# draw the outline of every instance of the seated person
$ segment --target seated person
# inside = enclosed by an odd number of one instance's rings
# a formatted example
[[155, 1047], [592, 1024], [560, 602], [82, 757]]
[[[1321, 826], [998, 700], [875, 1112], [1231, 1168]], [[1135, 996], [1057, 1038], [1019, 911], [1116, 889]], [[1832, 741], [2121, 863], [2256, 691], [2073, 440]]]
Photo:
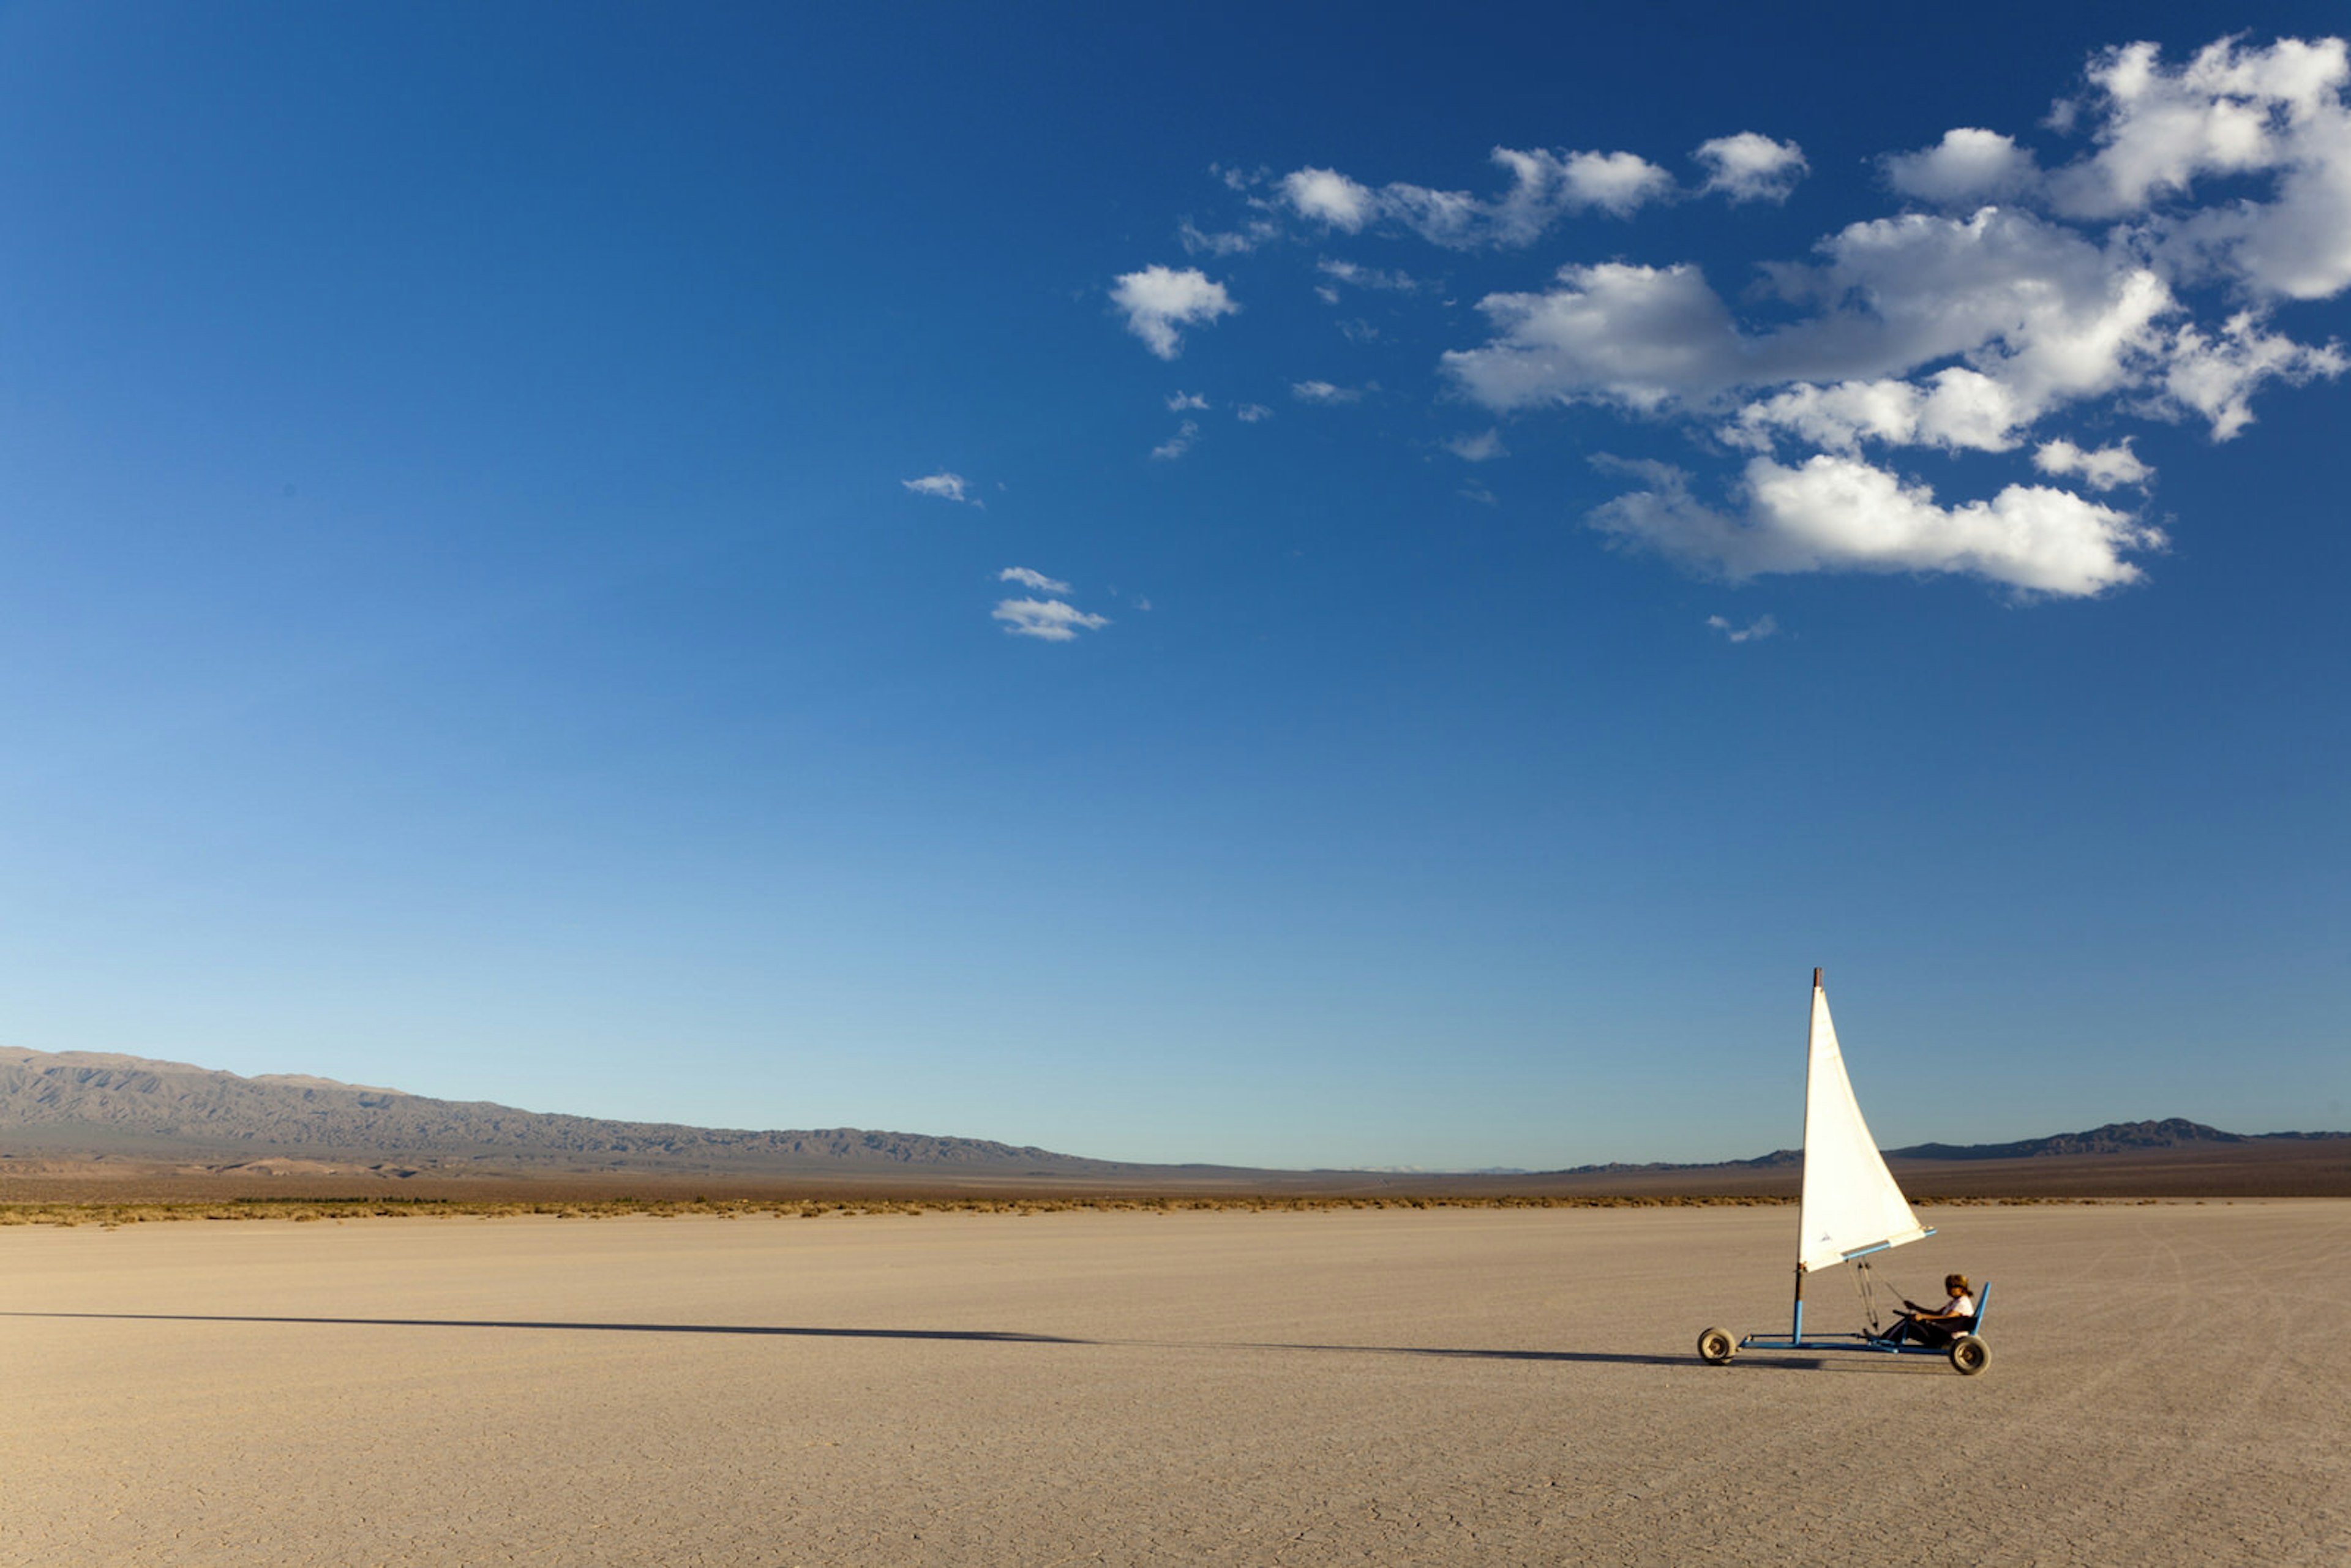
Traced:
[[1949, 1274], [1944, 1282], [1949, 1298], [1940, 1310], [1931, 1311], [1906, 1299], [1903, 1304], [1907, 1311], [1883, 1336], [1889, 1343], [1899, 1343], [1906, 1339], [1925, 1345], [1948, 1346], [1961, 1333], [1969, 1331], [1978, 1310], [1971, 1284], [1964, 1274]]

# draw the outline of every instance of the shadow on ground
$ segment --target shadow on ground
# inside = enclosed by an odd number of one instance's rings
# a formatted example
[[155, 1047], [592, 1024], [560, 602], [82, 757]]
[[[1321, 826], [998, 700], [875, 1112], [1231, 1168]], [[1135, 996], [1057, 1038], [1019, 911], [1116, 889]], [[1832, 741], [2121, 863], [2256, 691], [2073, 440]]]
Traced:
[[[714, 1324], [229, 1314], [20, 1312], [0, 1312], [0, 1318], [402, 1328], [445, 1328], [671, 1334], [731, 1335], [1221, 1351], [1237, 1350], [1586, 1364], [1644, 1365], [1717, 1372], [1688, 1354], [1301, 1343], [1109, 1340], [1005, 1331], [904, 1329], [747, 1324]], [[1740, 1369], [1858, 1370], [1862, 1368], [1813, 1357], [1746, 1359], [1735, 1364]]]
[[1007, 1332], [852, 1328], [730, 1324], [700, 1324], [494, 1320], [413, 1319], [238, 1314], [57, 1312], [0, 1312], [5, 1317], [118, 1321], [382, 1327], [492, 1329], [685, 1334], [709, 1334], [1057, 1344], [1077, 1345], [1102, 1343], [1060, 1336]]

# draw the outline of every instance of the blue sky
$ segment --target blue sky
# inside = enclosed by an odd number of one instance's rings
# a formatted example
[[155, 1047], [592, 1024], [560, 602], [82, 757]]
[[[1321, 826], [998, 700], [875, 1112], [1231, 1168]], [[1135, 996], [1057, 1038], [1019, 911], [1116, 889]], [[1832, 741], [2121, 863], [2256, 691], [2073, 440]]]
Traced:
[[0, 1031], [19, 1046], [133, 1052], [613, 1116], [948, 1132], [1133, 1159], [1452, 1166], [1743, 1155], [1797, 1139], [1804, 984], [1824, 964], [1859, 1092], [1883, 1142], [1996, 1139], [2170, 1113], [2245, 1130], [2351, 1124], [2341, 434], [2351, 425], [2351, 115], [2335, 7], [1987, 9], [1959, 29], [1823, 7], [1799, 26], [1709, 5], [1601, 19], [1547, 5], [1104, 16], [1096, 8], [25, 6], [0, 9]]

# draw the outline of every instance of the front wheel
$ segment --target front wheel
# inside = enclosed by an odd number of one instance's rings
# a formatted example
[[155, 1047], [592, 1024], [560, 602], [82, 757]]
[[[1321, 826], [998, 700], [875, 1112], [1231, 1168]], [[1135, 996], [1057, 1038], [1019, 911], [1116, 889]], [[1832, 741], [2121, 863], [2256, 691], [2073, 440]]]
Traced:
[[1988, 1366], [1990, 1356], [1989, 1347], [1983, 1340], [1972, 1334], [1960, 1336], [1951, 1346], [1949, 1354], [1951, 1364], [1962, 1375], [1971, 1376], [1980, 1374]]
[[1727, 1331], [1717, 1326], [1705, 1331], [1698, 1337], [1697, 1351], [1701, 1359], [1711, 1364], [1723, 1364], [1728, 1363], [1737, 1352], [1737, 1343]]

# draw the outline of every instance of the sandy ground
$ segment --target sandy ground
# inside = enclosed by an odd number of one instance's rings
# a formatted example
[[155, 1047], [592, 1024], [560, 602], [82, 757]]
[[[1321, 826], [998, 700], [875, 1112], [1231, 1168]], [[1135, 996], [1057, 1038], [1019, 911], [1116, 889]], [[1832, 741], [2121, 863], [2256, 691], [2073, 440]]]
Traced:
[[[1930, 1210], [1944, 1233], [1886, 1261], [1912, 1296], [1956, 1266], [1991, 1281], [1990, 1371], [1965, 1380], [1938, 1358], [1759, 1356], [1710, 1369], [1688, 1353], [1699, 1328], [1782, 1329], [1792, 1212], [1783, 1209], [1142, 1213], [581, 1221], [433, 1219], [0, 1229], [0, 1397], [6, 1411], [0, 1561], [11, 1564], [1560, 1563], [2344, 1564], [2351, 1547], [2351, 1202]], [[1853, 1326], [1852, 1289], [1839, 1278], [1813, 1284], [1813, 1327]]]

